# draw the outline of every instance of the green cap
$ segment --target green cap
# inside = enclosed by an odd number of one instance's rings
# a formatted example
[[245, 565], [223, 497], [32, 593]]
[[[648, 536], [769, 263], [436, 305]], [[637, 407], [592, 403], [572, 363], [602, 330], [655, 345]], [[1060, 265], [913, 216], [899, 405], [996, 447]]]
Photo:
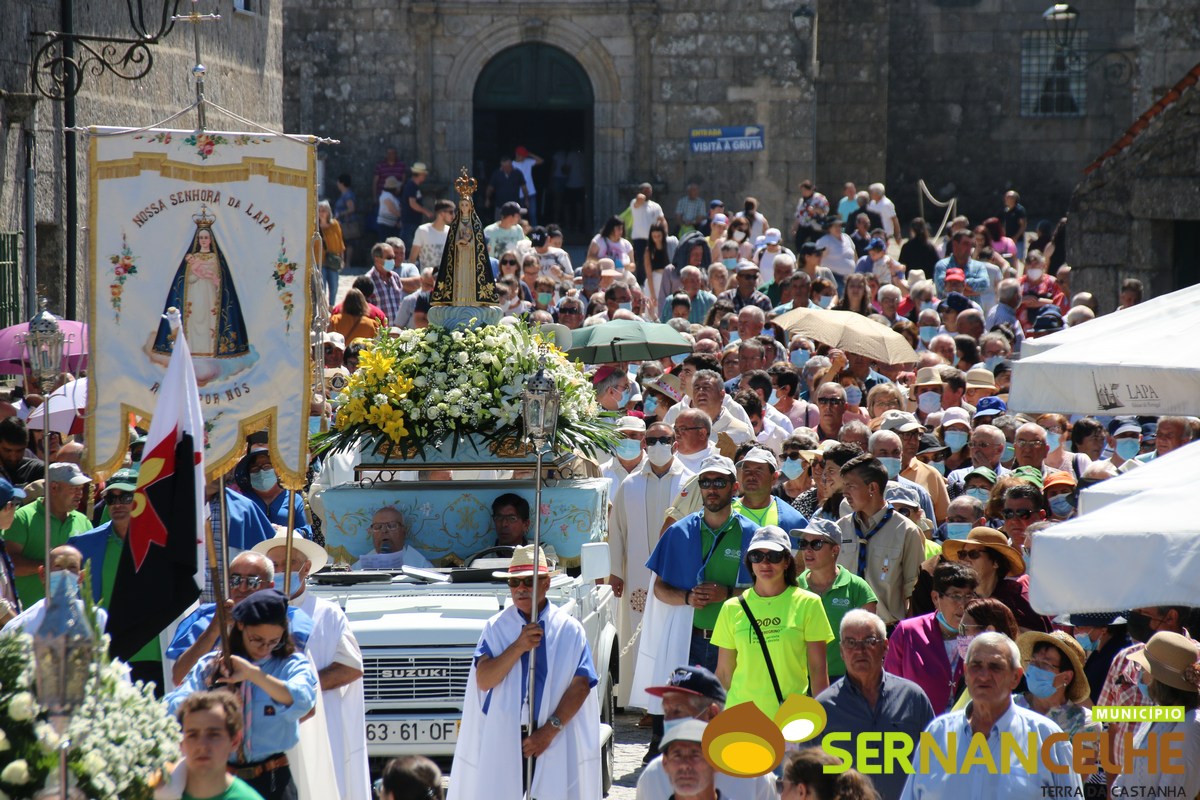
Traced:
[[972, 476], [979, 476], [983, 478], [993, 485], [997, 482], [997, 475], [992, 469], [984, 467], [977, 467], [968, 472], [964, 477], [964, 482]]
[[104, 490], [105, 495], [112, 490], [119, 490], [129, 492], [134, 492], [137, 487], [139, 471], [132, 468], [124, 468], [114, 473], [106, 484]]
[[1044, 478], [1041, 470], [1036, 467], [1030, 466], [1021, 466], [1012, 471], [1013, 476], [1035, 485], [1040, 491], [1043, 487]]

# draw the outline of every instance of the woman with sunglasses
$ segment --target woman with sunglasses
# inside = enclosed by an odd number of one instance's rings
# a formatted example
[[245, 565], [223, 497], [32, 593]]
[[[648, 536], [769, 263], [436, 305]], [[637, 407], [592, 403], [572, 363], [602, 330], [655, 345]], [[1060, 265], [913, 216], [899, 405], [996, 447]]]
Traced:
[[985, 527], [972, 528], [966, 539], [947, 540], [943, 545], [943, 556], [950, 561], [957, 561], [973, 568], [978, 576], [976, 594], [980, 597], [996, 598], [1012, 611], [1021, 632], [1030, 631], [1049, 632], [1050, 626], [1048, 619], [1036, 613], [1029, 602], [1028, 584], [1018, 579], [1026, 573], [1026, 564], [1020, 551], [1008, 544], [1008, 538], [1003, 532]]
[[796, 581], [798, 586], [819, 596], [835, 637], [827, 646], [827, 667], [831, 683], [844, 675], [846, 671], [837, 637], [843, 616], [851, 610], [860, 608], [875, 613], [877, 606], [877, 597], [866, 581], [837, 563], [840, 552], [840, 532], [836, 523], [825, 519], [810, 520], [807, 528], [793, 532], [797, 537], [797, 551], [805, 568]]
[[515, 250], [509, 250], [504, 252], [498, 260], [499, 269], [498, 280], [510, 276], [516, 279], [520, 294], [520, 299], [532, 305], [534, 299], [530, 288], [522, 280], [521, 258]]
[[728, 691], [727, 708], [749, 701], [772, 718], [785, 698], [809, 691], [815, 696], [828, 687], [827, 648], [834, 636], [820, 598], [815, 594], [796, 585], [797, 569], [788, 534], [775, 525], [757, 529], [746, 551], [745, 562], [753, 577], [753, 585], [739, 597], [731, 597], [722, 604], [712, 636], [712, 644], [719, 649], [716, 674]]
[[214, 687], [225, 687], [239, 694], [245, 717], [244, 735], [241, 746], [231, 757], [230, 771], [254, 788], [266, 800], [296, 800], [299, 794], [285, 753], [299, 742], [299, 722], [315, 706], [318, 681], [315, 670], [306, 656], [296, 652], [288, 631], [288, 601], [280, 592], [269, 589], [252, 593], [232, 608], [234, 627], [229, 638], [231, 656], [227, 667], [219, 650], [206, 655], [197, 662], [181, 685], [166, 697], [169, 712], [173, 714], [190, 694]]

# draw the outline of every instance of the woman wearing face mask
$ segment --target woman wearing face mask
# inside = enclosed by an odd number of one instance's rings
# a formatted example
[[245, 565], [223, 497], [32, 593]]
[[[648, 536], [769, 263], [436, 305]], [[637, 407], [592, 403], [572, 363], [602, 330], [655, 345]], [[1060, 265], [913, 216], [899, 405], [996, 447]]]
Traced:
[[1036, 422], [1046, 430], [1048, 452], [1043, 462], [1046, 466], [1069, 473], [1078, 481], [1091, 463], [1091, 459], [1083, 453], [1068, 451], [1070, 426], [1066, 416], [1059, 414], [1051, 413], [1038, 416]]
[[644, 387], [642, 409], [645, 422], [648, 426], [654, 421], [663, 421], [668, 411], [682, 399], [682, 388], [679, 378], [671, 374], [663, 374], [644, 383]]
[[1044, 307], [1055, 304], [1065, 316], [1070, 307], [1069, 298], [1065, 297], [1056, 279], [1047, 273], [1044, 257], [1039, 250], [1031, 250], [1027, 255], [1024, 272], [1018, 279], [1021, 291], [1021, 307], [1024, 311], [1022, 321], [1027, 331], [1031, 330], [1037, 315]]
[[[999, 632], [1004, 634], [1015, 642], [1021, 633], [1012, 612], [1002, 603], [994, 598], [978, 598], [969, 602], [960, 621], [957, 640], [957, 649], [961, 657], [965, 656], [970, 643], [977, 635], [987, 632]], [[970, 700], [970, 693], [961, 674], [955, 685], [954, 694], [955, 700], [952, 710], [962, 710]], [[1024, 679], [1018, 686], [1018, 692], [1024, 687]]]
[[311, 538], [312, 533], [305, 514], [303, 494], [299, 492], [290, 493], [282, 489], [272, 463], [268, 447], [264, 444], [253, 444], [234, 470], [235, 481], [243, 494], [256, 503], [272, 523], [286, 526], [288, 522], [287, 500], [290, 494], [294, 499], [294, 527], [307, 538]]
[[730, 598], [722, 604], [712, 636], [712, 644], [719, 648], [716, 675], [727, 690], [727, 707], [745, 702], [751, 702], [771, 718], [786, 698], [810, 690], [814, 697], [829, 686], [826, 659], [827, 644], [835, 639], [820, 599], [815, 593], [796, 587], [797, 569], [788, 534], [775, 525], [757, 529], [746, 551], [745, 562], [754, 579], [753, 585], [740, 596]]
[[1157, 706], [1183, 708], [1183, 720], [1167, 722], [1146, 722], [1138, 724], [1131, 743], [1125, 746], [1127, 755], [1133, 747], [1143, 752], [1156, 746], [1149, 738], [1154, 734], [1161, 743], [1168, 734], [1175, 740], [1175, 763], [1179, 768], [1175, 774], [1164, 769], [1152, 770], [1146, 757], [1133, 759], [1133, 771], [1117, 776], [1112, 788], [1112, 797], [1130, 797], [1135, 791], [1145, 796], [1195, 798], [1200, 791], [1200, 651], [1196, 642], [1181, 634], [1162, 630], [1151, 637], [1143, 650], [1129, 655], [1129, 660], [1141, 668], [1139, 690], [1145, 702]]
[[[776, 496], [795, 506], [796, 501], [813, 487], [813, 476], [811, 466], [818, 445], [811, 431], [797, 430], [788, 436], [781, 446], [779, 467], [780, 477], [772, 492]], [[806, 519], [809, 517], [801, 512]], [[807, 450], [808, 456], [803, 455]]]
[[[735, 215], [729, 222], [726, 232], [725, 241], [730, 241], [736, 244], [737, 248], [736, 256], [737, 260], [750, 259], [753, 253], [753, 245], [750, 235], [750, 224], [748, 220], [740, 215]], [[724, 251], [721, 256], [724, 257]]]
[[[801, 348], [793, 341], [793, 348], [789, 353], [790, 363], [775, 363], [767, 369], [776, 398], [775, 408], [789, 419], [795, 429], [805, 427], [815, 429], [819, 421], [819, 410], [816, 405], [802, 398], [800, 390], [802, 384], [799, 369], [796, 365], [796, 361], [806, 362], [809, 351]], [[803, 358], [799, 358], [796, 354], [803, 354]]]
[[239, 694], [246, 719], [243, 747], [235, 753], [228, 767], [267, 800], [293, 800], [299, 796], [285, 753], [298, 743], [300, 721], [315, 705], [319, 679], [308, 658], [295, 650], [288, 632], [287, 599], [277, 591], [268, 589], [255, 592], [234, 606], [232, 613], [235, 625], [229, 639], [231, 662], [226, 668], [218, 651], [202, 656], [179, 687], [166, 698], [169, 713], [174, 713], [190, 694], [214, 686], [224, 686]]
[[[849, 505], [844, 503], [844, 498], [841, 467], [863, 452], [856, 446], [837, 443], [824, 447], [821, 459], [813, 464], [814, 488], [803, 494], [793, 502], [793, 507], [797, 508], [809, 520], [818, 517], [836, 521], [850, 512]], [[805, 514], [803, 509], [810, 509], [811, 513]]]
[[1055, 620], [1059, 624], [1071, 626], [1074, 638], [1079, 643], [1086, 655], [1084, 670], [1089, 680], [1090, 694], [1093, 704], [1099, 703], [1100, 694], [1111, 665], [1117, 653], [1133, 643], [1127, 633], [1126, 620], [1117, 614], [1111, 613], [1087, 613], [1066, 615]]
[[918, 449], [914, 457], [919, 461], [931, 467], [941, 475], [945, 477], [945, 458], [949, 451], [945, 445], [932, 434], [925, 433], [920, 435]]
[[810, 296], [810, 308], [819, 309], [832, 309], [838, 300], [835, 281], [818, 278], [812, 282]]
[[1025, 673], [1026, 690], [1015, 695], [1014, 702], [1018, 705], [1040, 713], [1054, 721], [1069, 735], [1080, 733], [1100, 733], [1104, 725], [1092, 721], [1089, 709], [1083, 705], [1090, 698], [1090, 686], [1084, 670], [1084, 652], [1074, 638], [1061, 630], [1049, 633], [1028, 632], [1020, 635], [1017, 640]]
[[1067, 472], [1054, 472], [1048, 474], [1044, 481], [1043, 492], [1048, 508], [1048, 519], [1055, 522], [1064, 521], [1075, 515], [1077, 500], [1077, 481]]
[[968, 415], [960, 408], [951, 408], [943, 412], [941, 424], [936, 432], [938, 436], [950, 451], [945, 459], [945, 469], [947, 475], [955, 470], [969, 465], [971, 461], [969, 443], [971, 428]]

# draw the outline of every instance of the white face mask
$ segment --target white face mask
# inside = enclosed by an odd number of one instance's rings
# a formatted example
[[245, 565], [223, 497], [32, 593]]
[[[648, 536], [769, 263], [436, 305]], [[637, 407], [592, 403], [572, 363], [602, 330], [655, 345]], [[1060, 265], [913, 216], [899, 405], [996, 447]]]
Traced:
[[732, 237], [735, 241], [740, 242], [744, 240], [747, 234], [743, 231], [739, 230], [733, 232]]
[[1039, 281], [1043, 274], [1043, 270], [1039, 268], [1031, 268], [1026, 270], [1026, 275], [1029, 281]]
[[671, 445], [661, 443], [657, 443], [647, 447], [646, 451], [648, 459], [653, 466], [660, 467], [664, 466], [671, 460], [673, 453]]

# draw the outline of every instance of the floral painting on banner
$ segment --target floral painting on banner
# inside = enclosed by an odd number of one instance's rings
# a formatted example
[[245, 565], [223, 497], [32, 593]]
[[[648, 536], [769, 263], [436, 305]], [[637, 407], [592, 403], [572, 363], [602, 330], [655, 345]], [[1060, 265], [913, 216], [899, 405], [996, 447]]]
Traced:
[[127, 447], [129, 413], [148, 417], [173, 347], [173, 337], [162, 316], [169, 307], [180, 309], [208, 425], [206, 462], [212, 475], [229, 467], [244, 453], [244, 433], [269, 427], [274, 467], [285, 487], [302, 487], [307, 421], [296, 409], [307, 408], [311, 382], [309, 324], [311, 315], [310, 258], [315, 212], [315, 153], [313, 143], [298, 137], [211, 132], [96, 129], [90, 131], [90, 309], [88, 441], [94, 469], [104, 475], [119, 467]]

